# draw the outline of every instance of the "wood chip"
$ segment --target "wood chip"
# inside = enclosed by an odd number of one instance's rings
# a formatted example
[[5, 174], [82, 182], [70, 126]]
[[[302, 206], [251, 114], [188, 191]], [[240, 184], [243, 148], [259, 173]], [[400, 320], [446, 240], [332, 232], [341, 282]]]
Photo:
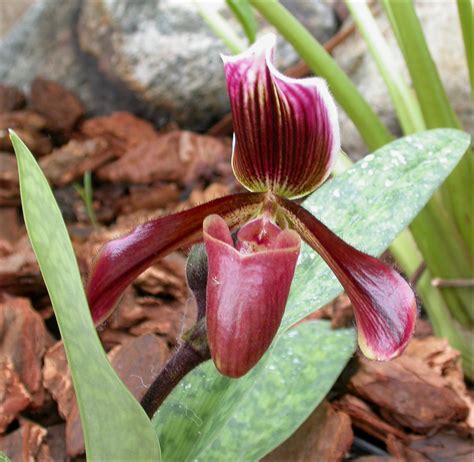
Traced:
[[348, 415], [343, 412], [335, 410], [327, 401], [323, 401], [292, 436], [269, 454], [261, 460], [265, 462], [304, 462], [314, 460], [317, 455], [317, 462], [335, 462], [342, 461], [346, 453], [352, 445], [353, 433], [351, 427], [351, 421]]
[[467, 417], [464, 421], [455, 424], [456, 431], [461, 434], [474, 436], [474, 401], [465, 384], [460, 353], [449, 345], [447, 339], [431, 336], [420, 339], [414, 338], [409, 344], [405, 352], [406, 355], [418, 358], [424, 362], [434, 371], [445, 379], [449, 386], [465, 404], [470, 409]]
[[389, 435], [393, 435], [403, 441], [409, 441], [408, 435], [398, 428], [382, 420], [365, 402], [354, 396], [349, 394], [346, 394], [340, 399], [333, 403], [335, 408], [344, 412], [349, 415], [355, 427], [385, 443]]
[[119, 199], [119, 208], [121, 213], [130, 213], [137, 210], [152, 210], [169, 208], [173, 208], [177, 205], [180, 195], [180, 191], [175, 183], [155, 183], [149, 186], [139, 185], [131, 185], [129, 192], [129, 196]]
[[0, 84], [0, 112], [7, 112], [14, 111], [20, 109], [24, 107], [26, 103], [25, 95], [18, 88], [11, 86]]
[[20, 202], [19, 182], [17, 164], [15, 156], [12, 153], [0, 152], [0, 206], [18, 206]]
[[[20, 215], [16, 207], [2, 207], [0, 210], [0, 222], [2, 225], [0, 228], [0, 240], [4, 240], [9, 242], [12, 246], [24, 233], [24, 228], [20, 221]], [[7, 255], [6, 251], [4, 254], [0, 249], [0, 256]], [[0, 169], [0, 178], [2, 173], [1, 168]], [[0, 157], [1, 160], [1, 154]]]
[[4, 361], [9, 361], [13, 366], [14, 371], [30, 395], [33, 407], [38, 407], [44, 402], [44, 389], [42, 383], [42, 362], [47, 344], [46, 332], [44, 324], [39, 314], [33, 310], [28, 299], [20, 298], [5, 297], [0, 303], [0, 330], [2, 334], [0, 338], [0, 358]]
[[45, 438], [48, 431], [39, 425], [25, 419], [21, 419], [21, 423], [20, 428], [9, 434], [0, 438], [0, 450], [14, 462], [54, 462], [50, 456], [48, 447], [45, 443]]
[[407, 355], [403, 355], [393, 360], [388, 362], [376, 362], [359, 357], [359, 369], [349, 382], [349, 388], [358, 396], [367, 401], [379, 406], [381, 414], [387, 421], [409, 428], [418, 433], [425, 433], [437, 430], [466, 419], [469, 409], [452, 389], [446, 379], [440, 376], [421, 360]]
[[56, 186], [63, 186], [68, 184], [77, 179], [81, 179], [86, 171], [93, 171], [114, 157], [112, 152], [108, 148], [108, 142], [103, 138], [92, 138], [83, 140], [72, 140], [60, 148], [53, 151], [50, 155], [43, 157], [40, 161], [40, 165], [48, 179]]
[[42, 371], [43, 377], [43, 385], [51, 394], [56, 403], [57, 401], [59, 413], [65, 420], [69, 419], [73, 407], [76, 405], [71, 376], [68, 370], [67, 360], [65, 354], [63, 343], [60, 340], [48, 349], [44, 357], [44, 363]]
[[80, 100], [70, 91], [58, 83], [48, 80], [40, 78], [36, 78], [32, 83], [31, 88], [31, 107], [44, 116], [47, 122], [47, 128], [53, 131], [62, 131], [66, 132], [72, 130], [78, 121], [84, 114], [84, 108]]
[[55, 425], [47, 427], [47, 434], [44, 441], [48, 448], [51, 458], [56, 462], [66, 462], [67, 458], [65, 442], [65, 423]]
[[407, 445], [400, 441], [392, 435], [388, 435], [386, 443], [387, 445], [387, 449], [391, 455], [393, 455], [398, 461], [417, 462], [430, 462], [431, 459], [426, 458], [426, 457], [417, 451], [411, 448]]
[[179, 301], [184, 302], [188, 296], [188, 291], [185, 276], [186, 258], [178, 252], [174, 252], [153, 265], [142, 273], [142, 274], [132, 283], [142, 291], [148, 294], [155, 295], [165, 295]]
[[15, 419], [20, 412], [27, 408], [32, 401], [31, 396], [26, 389], [20, 380], [12, 362], [10, 358], [0, 359], [0, 433], [4, 433], [9, 424]]
[[0, 255], [0, 291], [6, 291], [12, 294], [28, 296], [43, 294], [45, 291], [44, 283], [40, 273], [37, 261], [26, 233], [11, 247], [11, 252], [4, 255]]
[[224, 159], [228, 161], [231, 151], [230, 141], [184, 131], [177, 131], [159, 135], [154, 140], [141, 142], [134, 147], [126, 151], [120, 159], [98, 170], [98, 177], [104, 181], [119, 182], [126, 182], [136, 184], [149, 184], [156, 181], [173, 181], [188, 186], [193, 183], [200, 177], [211, 178], [213, 169]]
[[451, 433], [442, 432], [427, 438], [420, 438], [411, 443], [410, 449], [414, 450], [426, 457], [426, 460], [437, 462], [442, 462], [446, 461], [453, 462], [472, 462], [474, 448], [472, 440], [460, 437]]
[[42, 132], [46, 125], [46, 119], [36, 112], [29, 110], [5, 113], [0, 113], [0, 149], [7, 151], [13, 152], [13, 146], [9, 134], [8, 129], [14, 129], [17, 134], [36, 157], [40, 157], [49, 153], [52, 149], [52, 143], [50, 137]]
[[108, 116], [103, 116], [91, 118], [87, 120], [81, 125], [80, 129], [83, 134], [90, 138], [97, 138], [95, 137], [105, 138], [108, 142], [111, 150], [115, 156], [120, 157], [133, 148], [141, 143], [155, 140], [158, 135], [155, 129], [150, 123], [127, 112], [116, 112]]
[[180, 203], [176, 209], [178, 211], [186, 210], [209, 201], [230, 194], [229, 186], [217, 182], [216, 181], [203, 190], [199, 188], [193, 190], [189, 197], [186, 201]]

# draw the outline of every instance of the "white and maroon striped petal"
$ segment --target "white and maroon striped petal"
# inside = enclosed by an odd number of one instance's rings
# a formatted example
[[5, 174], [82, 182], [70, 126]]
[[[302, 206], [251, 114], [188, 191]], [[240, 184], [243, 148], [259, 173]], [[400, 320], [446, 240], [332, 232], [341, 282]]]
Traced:
[[388, 360], [400, 354], [406, 346], [414, 331], [417, 309], [415, 296], [410, 286], [399, 273], [375, 258], [357, 250], [346, 243], [302, 207], [279, 197], [277, 201], [286, 211], [286, 216], [292, 226], [311, 247], [318, 252], [335, 274], [346, 291], [352, 303], [357, 324], [359, 346], [364, 355], [371, 359]]
[[224, 375], [235, 378], [244, 375], [258, 362], [270, 345], [279, 327], [284, 311], [300, 248], [300, 238], [296, 232], [291, 230], [282, 230], [261, 218], [243, 226], [237, 237], [237, 243], [235, 248], [228, 226], [222, 218], [213, 214], [204, 220], [204, 239], [208, 261], [207, 304], [206, 310], [208, 339], [211, 356], [218, 370]]
[[309, 194], [328, 177], [340, 148], [340, 141], [336, 107], [324, 80], [319, 78], [293, 79], [285, 76], [276, 70], [272, 62], [276, 37], [270, 34], [263, 37], [244, 53], [236, 56], [223, 56], [224, 68], [231, 105], [235, 132], [232, 165], [237, 179], [248, 189], [255, 192], [272, 191], [286, 198], [296, 198]]

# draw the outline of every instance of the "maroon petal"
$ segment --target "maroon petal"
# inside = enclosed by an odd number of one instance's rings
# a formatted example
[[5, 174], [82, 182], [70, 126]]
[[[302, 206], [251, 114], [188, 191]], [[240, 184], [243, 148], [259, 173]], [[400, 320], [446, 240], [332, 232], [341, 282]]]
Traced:
[[325, 81], [319, 78], [293, 79], [285, 76], [277, 71], [272, 63], [275, 40], [274, 35], [267, 35], [258, 41], [244, 53], [236, 56], [223, 56], [224, 68], [231, 105], [235, 133], [232, 163], [235, 175], [244, 187], [252, 191], [272, 191], [284, 197], [293, 198], [304, 196], [312, 191], [327, 178], [333, 166], [340, 148], [339, 131], [336, 108]]
[[310, 246], [318, 252], [334, 272], [349, 296], [353, 305], [358, 329], [358, 338], [360, 349], [369, 359], [388, 360], [400, 354], [406, 346], [413, 332], [416, 318], [416, 302], [414, 293], [402, 276], [379, 260], [361, 252], [347, 244], [303, 208], [282, 198], [276, 198], [277, 202], [286, 210], [288, 219], [294, 228]]
[[[229, 229], [223, 219], [216, 215], [211, 215], [204, 222], [204, 238], [208, 260], [207, 313], [208, 339], [212, 358], [218, 370], [223, 374], [230, 377], [240, 377], [249, 371], [267, 350], [279, 327], [284, 311], [300, 248], [300, 239], [296, 232], [290, 230], [280, 231], [274, 235], [274, 228], [269, 224], [271, 243], [266, 238], [255, 243], [258, 249], [253, 253], [246, 253], [250, 246], [244, 245], [245, 253], [239, 252], [233, 245]], [[247, 233], [244, 226], [242, 234], [247, 238], [254, 235], [255, 223], [251, 223], [252, 230]]]
[[95, 262], [87, 287], [87, 295], [94, 322], [98, 324], [105, 320], [112, 312], [119, 298], [127, 286], [142, 272], [156, 261], [176, 249], [187, 246], [202, 240], [202, 223], [206, 216], [216, 213], [224, 217], [231, 228], [240, 225], [257, 213], [264, 198], [263, 194], [244, 193], [223, 197], [186, 211], [154, 220], [138, 226], [129, 234], [109, 242], [101, 250]]

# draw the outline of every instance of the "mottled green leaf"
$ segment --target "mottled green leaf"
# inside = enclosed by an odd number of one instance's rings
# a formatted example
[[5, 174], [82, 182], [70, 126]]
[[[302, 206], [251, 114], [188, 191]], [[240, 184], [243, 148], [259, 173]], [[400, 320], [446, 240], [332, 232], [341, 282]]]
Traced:
[[248, 0], [226, 0], [227, 4], [234, 14], [239, 21], [248, 39], [250, 44], [254, 43], [256, 37], [257, 29], [257, 23], [254, 12]]
[[[390, 243], [410, 222], [457, 163], [469, 145], [469, 135], [456, 130], [438, 129], [403, 138], [383, 147], [359, 162], [346, 172], [328, 182], [303, 203], [307, 208], [339, 235], [356, 247], [373, 255], [380, 254]], [[219, 375], [211, 363], [206, 363], [187, 377], [165, 402], [153, 419], [160, 436], [164, 460], [171, 462], [206, 458], [206, 451], [210, 451], [214, 442], [220, 441], [220, 432], [226, 432], [227, 424], [252, 390], [256, 390], [255, 384], [265, 378], [265, 364], [270, 355], [266, 355], [260, 363], [246, 376], [239, 380], [228, 379]], [[334, 276], [318, 255], [304, 245], [297, 269], [281, 330], [279, 336], [283, 335], [287, 328], [336, 296], [342, 289]], [[262, 391], [262, 397], [267, 403], [267, 411], [260, 410], [259, 418], [265, 420], [273, 407], [278, 405], [277, 399], [270, 403], [268, 395], [272, 396], [272, 389]], [[334, 369], [339, 371], [345, 361], [333, 362]], [[308, 335], [307, 342], [315, 344], [315, 337]], [[265, 450], [271, 450], [276, 442], [272, 442]], [[236, 429], [233, 438], [240, 439]], [[299, 394], [313, 392], [309, 389]]]
[[292, 434], [326, 395], [355, 350], [355, 335], [353, 329], [332, 330], [328, 321], [313, 321], [301, 324], [282, 335], [262, 370], [260, 379], [256, 381], [236, 408], [228, 422], [219, 432], [217, 438], [199, 458], [201, 462], [243, 461], [258, 460]]
[[16, 134], [12, 132], [11, 139], [17, 156], [23, 212], [28, 233], [49, 293], [64, 344], [78, 401], [84, 433], [87, 457], [91, 461], [122, 461], [138, 460], [159, 461], [160, 450], [156, 434], [146, 414], [118, 377], [112, 368], [101, 345], [90, 315], [77, 264], [64, 222], [51, 190], [34, 157]]

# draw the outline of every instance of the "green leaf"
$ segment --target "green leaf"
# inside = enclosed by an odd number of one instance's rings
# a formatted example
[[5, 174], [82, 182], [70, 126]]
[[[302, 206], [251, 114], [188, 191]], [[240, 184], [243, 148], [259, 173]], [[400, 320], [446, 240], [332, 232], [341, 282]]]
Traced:
[[[305, 201], [304, 205], [334, 231], [354, 246], [373, 255], [380, 254], [390, 243], [410, 222], [457, 163], [469, 144], [469, 136], [465, 133], [451, 129], [438, 129], [406, 137], [385, 146], [356, 164], [344, 173], [328, 182]], [[268, 353], [249, 374], [240, 380], [232, 380], [219, 375], [212, 363], [208, 362], [187, 376], [164, 403], [153, 419], [160, 438], [164, 460], [175, 462], [200, 458], [206, 459], [206, 451], [210, 451], [214, 442], [220, 441], [221, 433], [227, 432], [226, 425], [243, 404], [258, 382], [265, 379], [265, 362], [270, 359]], [[290, 326], [333, 298], [342, 290], [335, 277], [321, 259], [308, 246], [303, 247], [279, 336], [283, 335]], [[266, 409], [261, 411], [251, 424], [258, 426], [256, 419], [266, 420], [272, 408], [278, 406], [278, 398], [272, 399], [273, 390], [269, 388], [262, 396], [266, 403]], [[243, 424], [239, 429], [234, 428], [233, 437], [240, 442], [240, 434], [249, 431]], [[333, 363], [334, 370], [340, 370], [347, 359], [341, 359]], [[278, 442], [272, 441], [265, 450], [271, 450]], [[316, 344], [316, 338], [312, 336], [306, 340], [311, 344]], [[300, 393], [315, 393], [309, 388]], [[289, 386], [285, 392], [291, 393]]]
[[[228, 379], [218, 374], [211, 362], [192, 372], [174, 391], [172, 397], [156, 414], [157, 428], [163, 432], [163, 459], [171, 461], [198, 460], [203, 462], [220, 461], [225, 453], [225, 460], [257, 460], [287, 438], [308, 416], [325, 396], [355, 350], [355, 334], [353, 329], [331, 330], [328, 322], [319, 321], [304, 323], [282, 334], [274, 346], [250, 373], [238, 380]], [[181, 444], [183, 440], [197, 441], [190, 454], [190, 448]], [[201, 434], [211, 436], [201, 438]], [[210, 414], [215, 409], [215, 415]]]
[[11, 131], [11, 139], [17, 156], [23, 212], [28, 233], [49, 293], [64, 344], [78, 401], [88, 461], [121, 460], [160, 461], [160, 450], [156, 434], [146, 414], [118, 377], [112, 368], [101, 345], [91, 318], [73, 249], [61, 214], [47, 181], [30, 151], [15, 133]]
[[367, 0], [344, 0], [357, 27], [365, 41], [390, 94], [391, 99], [404, 133], [409, 134], [426, 129], [420, 107], [415, 95], [409, 87], [401, 74], [394, 58], [393, 54], [372, 13], [366, 1]]
[[[462, 126], [450, 103], [437, 69], [429, 50], [420, 21], [416, 13], [413, 0], [383, 0], [383, 4], [393, 27], [411, 77], [427, 128], [449, 127], [456, 128], [461, 128]], [[471, 148], [449, 177], [441, 189], [445, 205], [447, 205], [470, 252], [474, 255], [474, 224], [474, 209], [472, 205], [472, 181], [474, 174], [474, 156]], [[466, 273], [465, 277], [470, 277]]]
[[203, 462], [221, 462], [224, 453], [226, 460], [244, 461], [258, 460], [289, 437], [310, 414], [315, 407], [322, 401], [356, 349], [354, 329], [341, 329], [333, 332], [328, 321], [314, 321], [301, 324], [282, 335], [261, 372], [261, 379], [256, 381], [239, 404], [225, 426], [220, 431], [217, 438], [199, 459]]
[[2, 452], [0, 452], [0, 462], [11, 462], [11, 460]]
[[245, 34], [248, 39], [250, 44], [254, 43], [256, 38], [257, 27], [257, 23], [254, 12], [249, 3], [248, 0], [226, 0], [227, 4], [241, 24]]

